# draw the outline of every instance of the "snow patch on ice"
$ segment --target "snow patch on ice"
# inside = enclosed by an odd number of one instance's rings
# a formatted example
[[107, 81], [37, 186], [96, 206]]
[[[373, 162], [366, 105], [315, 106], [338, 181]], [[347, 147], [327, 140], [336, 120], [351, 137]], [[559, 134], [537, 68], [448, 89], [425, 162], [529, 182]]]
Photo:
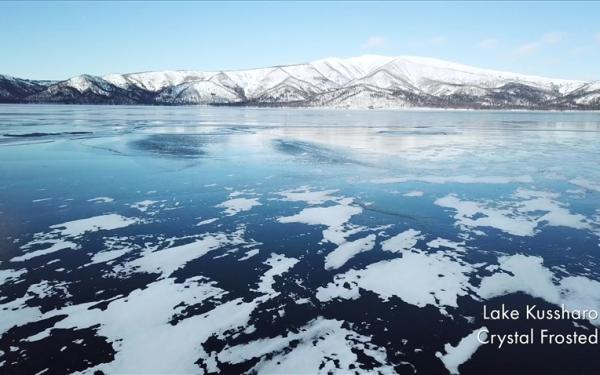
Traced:
[[461, 253], [465, 251], [465, 247], [464, 249], [465, 244], [464, 242], [460, 242], [450, 241], [450, 240], [439, 237], [435, 239], [428, 242], [427, 245], [430, 248], [434, 249], [443, 248], [447, 248], [452, 249], [457, 252]]
[[54, 229], [64, 236], [73, 237], [77, 237], [89, 232], [93, 232], [103, 230], [112, 230], [126, 227], [138, 223], [139, 219], [126, 217], [116, 214], [107, 214], [94, 217], [67, 222], [50, 226], [50, 228]]
[[141, 212], [146, 213], [149, 209], [152, 206], [158, 203], [160, 203], [160, 201], [152, 200], [143, 200], [130, 205], [131, 208], [135, 208]]
[[351, 228], [348, 224], [351, 217], [362, 212], [362, 207], [351, 205], [352, 200], [348, 200], [337, 205], [326, 207], [312, 207], [303, 209], [300, 213], [290, 216], [277, 218], [280, 223], [302, 223], [310, 225], [322, 225], [328, 227], [323, 232], [323, 239], [338, 245], [346, 241], [346, 237], [352, 233], [355, 228]]
[[586, 190], [600, 192], [600, 183], [595, 183], [587, 179], [582, 177], [579, 177], [568, 181], [572, 184], [580, 187]]
[[249, 250], [244, 256], [238, 259], [238, 261], [243, 261], [248, 259], [258, 254], [259, 253], [259, 249], [252, 249], [254, 250]]
[[373, 372], [390, 373], [394, 372], [388, 361], [385, 349], [370, 343], [370, 338], [342, 327], [343, 321], [329, 320], [319, 317], [300, 329], [296, 332], [290, 332], [285, 336], [279, 336], [271, 338], [257, 340], [225, 349], [218, 354], [219, 361], [235, 364], [255, 358], [261, 358], [251, 371], [259, 373], [276, 373], [280, 374], [301, 373], [354, 373], [358, 357], [355, 351], [365, 354], [375, 360]]
[[226, 201], [216, 206], [218, 208], [225, 208], [224, 212], [227, 216], [231, 216], [236, 214], [240, 212], [247, 211], [251, 209], [256, 206], [260, 206], [262, 204], [258, 200], [258, 198], [235, 198]]
[[[581, 276], [569, 276], [559, 279], [547, 268], [543, 266], [543, 261], [542, 257], [519, 255], [505, 256], [499, 258], [499, 268], [506, 272], [497, 272], [490, 276], [483, 278], [477, 291], [480, 296], [487, 299], [518, 292], [522, 292], [535, 297], [541, 298], [550, 303], [557, 305], [564, 305], [567, 310], [579, 309], [577, 310], [589, 309], [600, 310], [600, 282]], [[600, 319], [591, 322], [600, 327]]]
[[372, 234], [362, 238], [346, 242], [340, 245], [325, 257], [325, 268], [329, 270], [341, 268], [349, 259], [362, 252], [372, 250], [375, 244], [376, 235]]
[[436, 200], [434, 204], [457, 211], [454, 216], [457, 225], [464, 228], [491, 227], [516, 236], [533, 236], [539, 231], [541, 226], [562, 226], [577, 229], [591, 229], [591, 225], [584, 215], [572, 213], [555, 199], [559, 197], [557, 193], [519, 189], [512, 195], [512, 200], [507, 202], [493, 202], [460, 200], [456, 195], [451, 194]]
[[0, 286], [1, 286], [10, 281], [14, 281], [18, 279], [22, 275], [26, 273], [26, 269], [13, 270], [15, 269], [4, 269], [0, 270]]
[[73, 242], [61, 240], [41, 240], [37, 241], [32, 241], [21, 247], [21, 249], [25, 250], [35, 245], [42, 244], [44, 245], [49, 244], [50, 246], [43, 249], [32, 251], [27, 252], [22, 255], [11, 258], [11, 262], [20, 262], [24, 261], [29, 260], [36, 257], [45, 255], [66, 249], [70, 249], [74, 250], [79, 249], [79, 245]]
[[114, 201], [114, 199], [109, 197], [95, 197], [97, 198], [92, 198], [87, 200], [88, 202], [97, 203], [109, 203]]
[[424, 194], [424, 192], [415, 190], [411, 191], [410, 191], [403, 194], [404, 197], [422, 197]]
[[226, 244], [237, 243], [238, 239], [233, 240], [229, 237], [221, 233], [207, 235], [191, 243], [186, 244], [154, 251], [150, 250], [145, 251], [140, 258], [131, 261], [126, 264], [126, 268], [130, 268], [136, 272], [153, 273], [160, 273], [163, 277], [167, 277], [187, 263], [223, 246]]
[[280, 199], [284, 201], [299, 202], [297, 201], [305, 202], [310, 205], [317, 205], [322, 204], [328, 201], [335, 201], [340, 198], [332, 195], [333, 194], [339, 191], [337, 189], [316, 191], [311, 191], [309, 186], [303, 186], [297, 189], [283, 191], [276, 193], [284, 198]]
[[[478, 336], [481, 330], [486, 330], [486, 326], [475, 330], [465, 337], [455, 346], [453, 346], [449, 343], [445, 344], [444, 350], [446, 353], [437, 352], [436, 355], [443, 363], [448, 371], [453, 375], [459, 374], [459, 366], [468, 361], [471, 357], [478, 349], [482, 345], [479, 341]], [[485, 333], [481, 333], [481, 335], [485, 335]]]
[[402, 252], [410, 249], [415, 246], [418, 240], [424, 238], [421, 234], [421, 232], [413, 229], [409, 229], [389, 239], [382, 242], [381, 246], [384, 251], [395, 252]]
[[[22, 255], [12, 258], [11, 261], [25, 261], [40, 256], [45, 255], [66, 249], [71, 249], [75, 250], [81, 247], [77, 244], [69, 240], [75, 240], [87, 233], [95, 232], [103, 230], [111, 230], [123, 228], [141, 222], [139, 219], [126, 217], [116, 214], [107, 214], [103, 215], [82, 219], [67, 222], [50, 226], [52, 230], [49, 232], [36, 233], [33, 240], [19, 247], [24, 251], [28, 251]], [[32, 251], [28, 250], [39, 245], [50, 245], [51, 246]]]
[[252, 310], [256, 307], [256, 303], [244, 303], [241, 298], [223, 303], [206, 313], [185, 319], [174, 325], [169, 323], [170, 319], [186, 305], [181, 303], [200, 303], [209, 298], [219, 298], [227, 293], [201, 278], [193, 278], [181, 283], [175, 283], [174, 279], [164, 279], [150, 284], [144, 289], [135, 290], [125, 298], [118, 299], [109, 303], [105, 310], [89, 309], [87, 304], [66, 307], [52, 313], [57, 314], [65, 314], [69, 316], [56, 324], [54, 328], [84, 328], [98, 325], [98, 335], [106, 337], [116, 351], [114, 361], [86, 370], [92, 373], [97, 369], [107, 373], [197, 373], [202, 371], [195, 362], [200, 358], [208, 358], [201, 344], [214, 334], [219, 334], [227, 330], [246, 326]]
[[39, 307], [31, 307], [27, 305], [27, 301], [33, 297], [26, 294], [25, 296], [16, 299], [10, 302], [0, 304], [0, 337], [8, 330], [13, 327], [22, 325], [31, 322], [39, 320], [41, 318], [42, 314]]
[[401, 258], [375, 263], [361, 270], [351, 270], [343, 274], [335, 276], [334, 281], [326, 286], [318, 288], [317, 297], [320, 301], [328, 301], [334, 298], [356, 298], [360, 295], [359, 289], [368, 290], [378, 294], [381, 299], [386, 300], [392, 297], [397, 297], [408, 303], [421, 307], [427, 305], [441, 307], [446, 306], [457, 307], [457, 297], [467, 294], [471, 289], [468, 276], [473, 270], [471, 266], [460, 261], [454, 260], [442, 253], [429, 254], [419, 251], [404, 251]]
[[129, 249], [118, 249], [114, 250], [111, 250], [99, 252], [93, 255], [91, 259], [91, 263], [89, 264], [105, 263], [118, 258], [126, 254], [131, 250]]
[[217, 221], [219, 219], [217, 218], [213, 218], [209, 219], [203, 220], [197, 223], [196, 226], [200, 226], [210, 224]]
[[498, 184], [521, 183], [532, 183], [533, 181], [532, 177], [528, 175], [514, 176], [470, 176], [466, 175], [454, 176], [418, 176], [410, 175], [412, 176], [394, 177], [383, 178], [371, 180], [372, 183], [381, 184], [386, 184], [412, 182], [421, 182], [435, 184], [457, 183], [458, 184]]
[[49, 197], [50, 198], [44, 198], [32, 200], [32, 203], [36, 203], [48, 201], [54, 199]]
[[271, 254], [271, 257], [263, 263], [272, 267], [262, 275], [258, 284], [257, 291], [272, 297], [279, 295], [280, 293], [275, 291], [272, 286], [276, 283], [275, 277], [280, 276], [290, 270], [298, 261], [298, 259], [285, 257], [284, 255], [276, 254]]

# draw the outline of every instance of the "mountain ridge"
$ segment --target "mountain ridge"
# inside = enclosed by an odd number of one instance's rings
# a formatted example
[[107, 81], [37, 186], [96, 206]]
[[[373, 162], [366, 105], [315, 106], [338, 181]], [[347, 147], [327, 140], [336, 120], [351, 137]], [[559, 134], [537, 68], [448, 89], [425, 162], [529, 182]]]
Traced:
[[196, 70], [167, 70], [97, 76], [83, 74], [60, 81], [31, 80], [0, 75], [0, 103], [132, 104], [159, 105], [231, 105], [357, 108], [422, 108], [515, 109], [600, 110], [600, 82], [551, 78], [480, 68], [428, 57], [363, 55], [349, 58], [325, 58], [308, 63], [239, 70], [200, 71]]

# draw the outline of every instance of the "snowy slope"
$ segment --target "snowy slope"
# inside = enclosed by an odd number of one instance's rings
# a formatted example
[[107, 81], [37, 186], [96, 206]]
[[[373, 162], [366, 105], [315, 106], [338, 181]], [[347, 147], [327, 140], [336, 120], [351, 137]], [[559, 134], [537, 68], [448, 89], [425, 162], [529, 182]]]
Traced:
[[[223, 104], [321, 106], [357, 108], [396, 108], [414, 107], [568, 109], [598, 109], [600, 105], [600, 85], [595, 82], [547, 78], [478, 68], [432, 58], [408, 56], [391, 57], [372, 55], [366, 55], [347, 59], [329, 58], [318, 60], [311, 63], [232, 71], [165, 71], [107, 75], [102, 77], [83, 75], [49, 85], [33, 85], [27, 90], [17, 90], [11, 80], [5, 77], [0, 92], [0, 101], [4, 98], [34, 102], [158, 104]], [[20, 92], [22, 97], [12, 98], [10, 92]], [[19, 84], [22, 88], [29, 81], [21, 80]]]
[[238, 94], [230, 89], [212, 81], [202, 80], [197, 81], [187, 82], [175, 86], [169, 87], [161, 92], [157, 97], [158, 102], [173, 104], [193, 104], [197, 103], [218, 104], [232, 103], [241, 102], [242, 100]]
[[[123, 75], [111, 75], [104, 78], [122, 87], [127, 83], [155, 92], [191, 81], [212, 81], [218, 85], [195, 85], [194, 92], [183, 101], [168, 96], [182, 94], [176, 90], [168, 89], [156, 97], [159, 102], [170, 103], [182, 102], [202, 104], [213, 103], [215, 97], [222, 98], [219, 102], [246, 102], [250, 104], [281, 104], [292, 103], [310, 106], [377, 107], [404, 107], [419, 106], [423, 103], [436, 107], [449, 101], [460, 107], [479, 106], [488, 107], [549, 105], [564, 96], [585, 86], [586, 82], [573, 80], [555, 79], [477, 68], [436, 59], [410, 56], [391, 57], [370, 55], [345, 59], [328, 58], [304, 64], [245, 70], [215, 72], [177, 71], [154, 72]], [[593, 97], [580, 99], [572, 104], [586, 104], [595, 102]], [[470, 98], [470, 102], [461, 103], [456, 97]], [[222, 96], [224, 87], [234, 94]], [[523, 93], [527, 98], [516, 98]]]

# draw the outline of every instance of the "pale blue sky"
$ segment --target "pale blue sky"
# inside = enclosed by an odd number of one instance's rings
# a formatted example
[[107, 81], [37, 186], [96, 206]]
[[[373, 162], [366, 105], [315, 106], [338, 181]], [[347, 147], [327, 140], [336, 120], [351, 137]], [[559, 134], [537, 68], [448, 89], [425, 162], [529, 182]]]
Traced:
[[435, 57], [476, 66], [563, 78], [600, 79], [600, 3], [587, 2], [345, 2], [137, 2], [0, 2], [0, 73], [34, 79], [63, 79], [82, 73], [101, 74], [171, 69], [237, 69], [304, 62], [331, 56], [348, 57], [365, 54], [408, 55]]

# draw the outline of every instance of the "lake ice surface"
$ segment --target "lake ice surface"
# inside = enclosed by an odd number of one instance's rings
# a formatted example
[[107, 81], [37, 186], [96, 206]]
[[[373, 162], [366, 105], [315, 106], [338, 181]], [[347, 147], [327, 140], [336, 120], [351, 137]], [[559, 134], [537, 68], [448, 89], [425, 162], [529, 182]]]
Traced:
[[[131, 373], [308, 373], [380, 371], [386, 373], [520, 373], [526, 368], [539, 372], [570, 372], [574, 361], [585, 374], [600, 372], [595, 346], [516, 346], [497, 349], [474, 340], [481, 326], [497, 334], [529, 329], [533, 322], [483, 321], [482, 308], [504, 305], [522, 310], [527, 303], [543, 308], [600, 309], [600, 113], [435, 111], [373, 111], [181, 107], [0, 105], [0, 372], [13, 373]], [[590, 332], [600, 321], [562, 321], [540, 324], [557, 332]]]

